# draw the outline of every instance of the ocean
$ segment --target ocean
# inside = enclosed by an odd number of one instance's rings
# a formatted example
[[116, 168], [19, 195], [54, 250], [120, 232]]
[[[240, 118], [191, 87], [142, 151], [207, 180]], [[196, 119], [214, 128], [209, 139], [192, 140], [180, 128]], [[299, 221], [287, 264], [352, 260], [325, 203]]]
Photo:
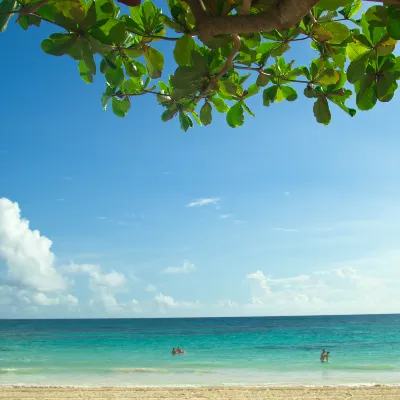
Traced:
[[[216, 386], [229, 385], [264, 386], [294, 386], [400, 384], [400, 315], [370, 315], [364, 316], [272, 317], [234, 318], [141, 319], [45, 320], [0, 320], [0, 386], [20, 385], [31, 386], [83, 386], [87, 387], [122, 386], [126, 387], [149, 386]], [[331, 352], [329, 363], [320, 363], [319, 358], [322, 348]], [[178, 346], [186, 350], [187, 355], [171, 356], [171, 349]]]

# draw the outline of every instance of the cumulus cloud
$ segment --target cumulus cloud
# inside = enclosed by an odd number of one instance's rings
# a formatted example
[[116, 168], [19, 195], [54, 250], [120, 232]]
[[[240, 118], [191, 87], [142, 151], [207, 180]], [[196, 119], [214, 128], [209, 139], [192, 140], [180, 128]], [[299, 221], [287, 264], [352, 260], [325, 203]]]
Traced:
[[145, 287], [145, 291], [148, 292], [155, 292], [157, 291], [157, 287], [156, 286], [152, 284], [149, 284]]
[[71, 263], [71, 264], [63, 267], [63, 269], [66, 273], [75, 274], [86, 274], [89, 278], [89, 288], [92, 293], [92, 298], [89, 303], [92, 306], [99, 306], [109, 313], [117, 313], [122, 311], [123, 306], [119, 304], [115, 296], [116, 293], [124, 290], [124, 287], [127, 281], [125, 275], [114, 270], [105, 274], [99, 265], [93, 264], [79, 264]]
[[0, 257], [5, 263], [7, 267], [7, 273], [9, 281], [43, 292], [53, 292], [65, 290], [67, 286], [67, 282], [65, 279], [54, 266], [55, 258], [51, 250], [52, 241], [46, 237], [41, 235], [39, 231], [30, 229], [30, 225], [28, 220], [22, 218], [19, 206], [17, 203], [5, 198], [0, 198]]
[[169, 309], [195, 309], [200, 307], [200, 303], [197, 299], [195, 302], [183, 301], [178, 301], [173, 298], [173, 297], [159, 293], [155, 298], [155, 300], [158, 305], [161, 312], [165, 312]]
[[218, 197], [215, 198], [203, 198], [197, 199], [187, 204], [187, 207], [191, 208], [194, 207], [200, 207], [208, 205], [217, 205], [221, 199]]
[[168, 267], [162, 272], [165, 274], [186, 274], [194, 272], [196, 269], [196, 265], [187, 260], [184, 260], [183, 265], [180, 267]]

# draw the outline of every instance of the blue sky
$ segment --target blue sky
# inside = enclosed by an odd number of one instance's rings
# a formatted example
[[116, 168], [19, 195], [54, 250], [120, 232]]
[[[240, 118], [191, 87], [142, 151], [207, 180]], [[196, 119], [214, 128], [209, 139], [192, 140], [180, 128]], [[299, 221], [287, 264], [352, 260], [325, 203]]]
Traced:
[[[371, 112], [359, 112], [353, 119], [333, 108], [333, 121], [327, 128], [314, 121], [311, 100], [300, 97], [296, 103], [279, 103], [265, 109], [259, 96], [250, 103], [258, 118], [247, 117], [243, 128], [230, 129], [222, 116], [215, 115], [211, 126], [182, 133], [176, 120], [164, 124], [160, 118], [162, 110], [151, 96], [133, 100], [130, 113], [124, 120], [102, 110], [100, 100], [104, 82], [98, 75], [93, 85], [87, 85], [80, 79], [75, 62], [65, 57], [50, 57], [40, 50], [40, 41], [53, 31], [48, 27], [24, 31], [12, 23], [0, 37], [2, 52], [0, 105], [2, 112], [0, 131], [0, 288], [0, 317], [103, 316], [181, 316], [306, 314], [398, 311], [400, 271], [399, 222], [400, 139], [397, 129], [398, 96], [389, 104], [379, 104]], [[290, 54], [295, 58], [311, 60], [312, 52], [303, 48]], [[209, 199], [208, 204], [188, 207], [200, 199]], [[166, 71], [174, 70], [173, 60], [168, 59]], [[22, 217], [30, 222], [29, 229], [19, 217], [18, 206]]]

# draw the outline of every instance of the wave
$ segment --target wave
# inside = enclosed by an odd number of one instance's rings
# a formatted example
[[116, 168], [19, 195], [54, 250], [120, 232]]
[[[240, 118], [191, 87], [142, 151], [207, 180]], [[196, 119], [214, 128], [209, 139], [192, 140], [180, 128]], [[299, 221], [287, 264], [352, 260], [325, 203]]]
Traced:
[[211, 370], [197, 369], [190, 369], [186, 368], [170, 369], [147, 368], [146, 368], [113, 368], [107, 371], [111, 372], [124, 373], [132, 373], [155, 374], [183, 374], [187, 373], [202, 374], [211, 374], [216, 372]]

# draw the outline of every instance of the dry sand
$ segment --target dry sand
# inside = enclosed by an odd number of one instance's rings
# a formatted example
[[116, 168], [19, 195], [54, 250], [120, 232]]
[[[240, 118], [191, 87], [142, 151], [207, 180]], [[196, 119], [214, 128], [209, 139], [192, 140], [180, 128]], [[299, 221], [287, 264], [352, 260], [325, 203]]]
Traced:
[[164, 389], [142, 388], [133, 389], [117, 388], [86, 389], [70, 388], [6, 388], [0, 389], [0, 399], [19, 400], [80, 400], [87, 399], [94, 400], [151, 399], [172, 399], [176, 400], [189, 399], [212, 399], [216, 400], [229, 399], [248, 399], [315, 400], [341, 400], [345, 399], [358, 400], [400, 400], [400, 387], [373, 386], [375, 387], [343, 388], [345, 387], [331, 388], [237, 388], [193, 388], [176, 389], [168, 388]]

